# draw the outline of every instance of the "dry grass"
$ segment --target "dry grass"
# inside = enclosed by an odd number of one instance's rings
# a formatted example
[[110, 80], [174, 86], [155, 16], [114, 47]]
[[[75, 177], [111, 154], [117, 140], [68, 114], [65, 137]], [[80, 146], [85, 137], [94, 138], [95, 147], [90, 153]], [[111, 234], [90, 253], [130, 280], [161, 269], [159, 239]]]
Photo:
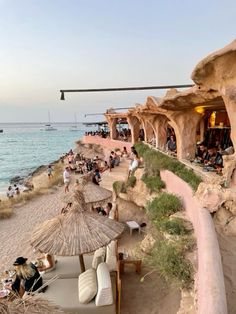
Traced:
[[1, 204], [0, 207], [0, 219], [4, 219], [9, 218], [12, 214], [12, 207], [8, 206], [10, 205], [6, 206], [5, 206]]
[[34, 190], [26, 192], [23, 192], [19, 195], [14, 197], [14, 198], [1, 201], [0, 206], [0, 219], [9, 218], [12, 214], [13, 210], [12, 209], [13, 206], [18, 204], [25, 203], [37, 197], [47, 193], [51, 190], [50, 189], [54, 187], [63, 182], [62, 177], [62, 173], [64, 166], [65, 165], [59, 162], [54, 165], [53, 170], [53, 176], [49, 181], [46, 177], [44, 182], [39, 186], [34, 189]]

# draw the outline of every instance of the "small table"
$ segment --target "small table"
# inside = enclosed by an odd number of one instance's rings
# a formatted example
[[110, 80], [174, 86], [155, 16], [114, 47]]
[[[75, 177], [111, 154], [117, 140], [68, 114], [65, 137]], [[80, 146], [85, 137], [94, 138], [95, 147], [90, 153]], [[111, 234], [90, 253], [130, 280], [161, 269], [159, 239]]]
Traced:
[[122, 259], [124, 260], [120, 260], [119, 263], [120, 269], [120, 273], [122, 274], [124, 273], [124, 269], [126, 264], [130, 264], [135, 266], [135, 269], [136, 273], [141, 274], [141, 267], [142, 261], [140, 260]]
[[135, 221], [127, 221], [126, 223], [128, 226], [130, 230], [130, 237], [132, 234], [133, 230], [139, 229], [138, 230], [140, 235], [141, 231], [141, 228], [139, 224]]

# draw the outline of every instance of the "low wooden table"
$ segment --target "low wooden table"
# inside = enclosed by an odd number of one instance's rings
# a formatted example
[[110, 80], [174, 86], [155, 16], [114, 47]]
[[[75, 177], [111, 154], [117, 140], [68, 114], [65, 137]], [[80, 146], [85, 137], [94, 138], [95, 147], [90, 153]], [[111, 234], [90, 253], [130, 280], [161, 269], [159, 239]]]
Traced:
[[124, 259], [123, 260], [119, 260], [120, 272], [122, 275], [124, 272], [125, 265], [130, 264], [135, 266], [135, 269], [136, 273], [141, 274], [141, 267], [142, 261], [140, 260]]

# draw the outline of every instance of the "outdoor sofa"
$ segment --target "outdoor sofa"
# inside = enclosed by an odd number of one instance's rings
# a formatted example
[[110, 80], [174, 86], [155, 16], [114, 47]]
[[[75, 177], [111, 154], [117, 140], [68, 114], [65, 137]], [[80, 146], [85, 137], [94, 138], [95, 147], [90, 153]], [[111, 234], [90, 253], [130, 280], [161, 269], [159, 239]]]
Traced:
[[[87, 304], [78, 302], [81, 297], [79, 290], [79, 280], [81, 272], [79, 258], [79, 256], [57, 257], [57, 261], [56, 268], [50, 272], [46, 272], [43, 276], [44, 282], [56, 276], [60, 277], [50, 284], [43, 296], [45, 298], [60, 306], [66, 313], [71, 314], [114, 314], [119, 313], [120, 303], [121, 282], [119, 274], [118, 261], [117, 241], [112, 241], [105, 249], [104, 262], [101, 261], [99, 255], [95, 261], [98, 265], [94, 266], [94, 257], [100, 249], [95, 252], [95, 254], [87, 254], [83, 255], [86, 270], [91, 270], [92, 266], [98, 271], [95, 271], [97, 279], [98, 289], [97, 295]], [[108, 299], [108, 305], [98, 305], [99, 301], [97, 297], [100, 292], [101, 299]], [[117, 209], [114, 203], [110, 219], [114, 219]], [[97, 273], [100, 268], [100, 275]], [[102, 288], [99, 292], [99, 287]], [[87, 290], [87, 283], [85, 286]], [[106, 295], [108, 290], [108, 296]], [[90, 280], [88, 279], [88, 284]]]

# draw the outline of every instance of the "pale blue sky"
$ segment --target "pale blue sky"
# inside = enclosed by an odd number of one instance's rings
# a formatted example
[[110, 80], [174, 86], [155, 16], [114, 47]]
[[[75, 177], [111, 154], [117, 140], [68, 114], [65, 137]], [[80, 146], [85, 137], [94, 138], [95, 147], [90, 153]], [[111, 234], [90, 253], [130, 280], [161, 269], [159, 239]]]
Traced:
[[[0, 0], [0, 122], [39, 122], [47, 120], [47, 112], [50, 110], [53, 121], [72, 121], [76, 112], [78, 121], [84, 120], [84, 113], [93, 112], [102, 112], [110, 106], [127, 107], [144, 102], [148, 95], [161, 95], [158, 91], [81, 94], [66, 94], [66, 101], [59, 101], [59, 90], [63, 89], [150, 85], [179, 84], [191, 83], [190, 76], [195, 64], [208, 54], [224, 46], [235, 39], [236, 23], [236, 2], [232, 0], [202, 0], [196, 1], [188, 0], [150, 0], [144, 1], [132, 0]], [[96, 121], [102, 117], [94, 117]]]

